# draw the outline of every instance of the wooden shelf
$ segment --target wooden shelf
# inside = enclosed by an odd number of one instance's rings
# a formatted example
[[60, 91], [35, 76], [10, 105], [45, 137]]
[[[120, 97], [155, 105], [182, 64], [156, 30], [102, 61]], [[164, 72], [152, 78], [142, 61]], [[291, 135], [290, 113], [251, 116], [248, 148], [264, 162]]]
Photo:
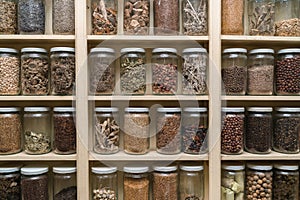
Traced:
[[1, 46], [5, 46], [13, 44], [13, 46], [24, 46], [28, 47], [32, 46], [37, 47], [42, 47], [44, 48], [50, 45], [51, 46], [74, 46], [75, 40], [75, 35], [0, 35], [0, 44]]
[[77, 156], [76, 154], [66, 155], [59, 155], [52, 152], [46, 154], [38, 155], [31, 155], [25, 153], [25, 152], [21, 152], [16, 154], [10, 155], [1, 155], [0, 157], [0, 161], [76, 161]]
[[222, 154], [221, 157], [222, 160], [247, 160], [271, 160], [300, 160], [300, 154], [284, 154], [272, 151], [271, 153], [267, 154], [253, 154], [246, 152], [240, 155], [226, 155]]
[[208, 41], [210, 37], [206, 36], [187, 36], [183, 35], [173, 36], [168, 36], [148, 35], [87, 35], [87, 40], [90, 41], [96, 40], [97, 41], [102, 41], [107, 40], [114, 41], [112, 40], [119, 41], [138, 41], [142, 42], [149, 41], [147, 42], [160, 41], [204, 41]]
[[170, 96], [150, 95], [145, 95], [137, 96], [139, 95], [133, 96], [117, 96], [114, 95], [110, 96], [89, 96], [89, 100], [94, 101], [126, 101], [130, 100], [139, 101], [194, 101], [192, 100], [199, 101], [208, 101], [209, 99], [209, 97], [205, 95], [206, 96], [196, 96], [174, 95]]
[[222, 96], [222, 100], [235, 101], [300, 101], [300, 96]]
[[0, 96], [0, 101], [71, 101], [75, 100], [75, 96]]

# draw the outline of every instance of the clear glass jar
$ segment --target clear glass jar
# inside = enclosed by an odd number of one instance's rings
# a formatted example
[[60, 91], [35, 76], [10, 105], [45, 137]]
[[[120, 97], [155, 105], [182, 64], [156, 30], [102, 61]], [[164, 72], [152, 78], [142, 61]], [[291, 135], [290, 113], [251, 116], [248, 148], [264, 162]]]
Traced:
[[300, 95], [300, 64], [299, 66], [300, 58], [300, 48], [296, 48], [294, 49], [283, 49], [278, 51], [278, 55], [275, 66], [275, 80], [276, 94], [279, 95]]
[[50, 94], [53, 95], [70, 95], [75, 94], [75, 73], [76, 69], [75, 62], [75, 50], [74, 48], [66, 47], [55, 47], [50, 50], [51, 54], [50, 58], [51, 64], [51, 90]]
[[114, 93], [115, 87], [115, 58], [116, 60], [115, 54], [115, 50], [110, 48], [93, 48], [90, 52], [89, 59], [88, 64], [89, 62], [89, 70], [90, 90], [90, 94], [93, 95], [101, 95], [110, 94]]
[[152, 90], [153, 94], [175, 94], [177, 93], [178, 77], [178, 63], [177, 50], [173, 48], [155, 48], [152, 52]]
[[275, 11], [276, 15], [275, 18], [275, 35], [278, 36], [300, 36], [300, 1], [298, 0], [276, 0], [275, 7]]
[[243, 48], [228, 48], [230, 49], [226, 49], [223, 51], [222, 62], [222, 77], [224, 88], [224, 92], [228, 95], [245, 95], [247, 87], [247, 50]]
[[273, 126], [272, 111], [273, 111], [272, 107], [250, 107], [246, 110], [248, 111], [246, 121], [245, 144], [245, 150], [246, 150], [251, 153], [256, 153], [261, 154], [270, 153], [272, 148], [272, 142]]
[[244, 33], [244, 0], [222, 0], [222, 28], [221, 30], [222, 34], [227, 35], [243, 35]]
[[92, 167], [92, 184], [91, 199], [96, 200], [102, 200], [106, 198], [108, 200], [117, 200], [118, 198], [118, 182], [117, 171], [117, 167]]
[[149, 177], [148, 173], [149, 169], [148, 167], [125, 167], [123, 168], [124, 174], [124, 178], [123, 199], [126, 200], [131, 200], [135, 199], [142, 200], [149, 200], [149, 194], [150, 184]]
[[300, 143], [299, 145], [300, 135], [300, 108], [286, 107], [279, 107], [281, 108], [276, 108], [276, 112], [274, 126], [275, 124], [273, 139], [273, 149], [276, 151], [283, 153], [299, 153]]
[[185, 94], [189, 94], [202, 95], [207, 94], [208, 90], [207, 84], [208, 72], [208, 57], [207, 50], [203, 48], [187, 48], [183, 50], [182, 55], [183, 59], [182, 70], [182, 93]]
[[0, 11], [1, 9], [0, 16], [0, 34], [16, 34], [17, 32], [17, 6], [18, 0], [0, 0]]
[[244, 120], [245, 122], [245, 108], [241, 107], [228, 107], [226, 108], [222, 108], [222, 121], [221, 142], [221, 149], [222, 153], [227, 154], [239, 154], [243, 153], [244, 141], [245, 125]]
[[22, 94], [25, 95], [46, 95], [49, 93], [50, 77], [50, 72], [49, 61], [46, 50], [42, 48], [22, 48], [21, 51], [22, 54], [21, 59], [21, 78]]
[[0, 191], [0, 195], [2, 199], [9, 200], [20, 200], [21, 198], [21, 182], [20, 167], [9, 165], [11, 166], [1, 166], [0, 169], [0, 186], [1, 184]]
[[23, 122], [24, 132], [25, 137], [24, 138], [24, 148], [26, 153], [31, 154], [42, 154], [47, 153], [51, 151], [51, 138], [52, 140], [51, 133], [52, 133], [50, 113], [50, 108], [48, 107], [25, 107], [24, 110]]
[[45, 4], [44, 0], [19, 0], [18, 7], [18, 30], [20, 34], [44, 34], [45, 32]]
[[121, 54], [120, 63], [121, 61], [120, 75], [121, 93], [124, 94], [145, 94], [146, 88], [146, 63], [145, 50], [141, 48], [124, 48], [122, 49], [121, 50]]
[[156, 148], [157, 152], [164, 154], [177, 154], [181, 152], [181, 133], [180, 135], [181, 129], [181, 109], [179, 108], [158, 108], [157, 111], [156, 133]]
[[202, 154], [207, 153], [208, 149], [208, 121], [207, 108], [205, 107], [188, 107], [184, 109], [183, 117], [182, 130], [182, 138], [183, 152], [191, 154]]
[[53, 110], [53, 125], [54, 131], [53, 129], [54, 135], [54, 152], [58, 154], [71, 154], [76, 153], [76, 134], [75, 113], [75, 108], [71, 107], [54, 107]]
[[113, 35], [117, 34], [118, 20], [117, 12], [118, 10], [118, 1], [116, 0], [91, 0], [92, 22], [92, 34], [97, 35]]
[[52, 7], [53, 5], [52, 12], [52, 28], [53, 34], [54, 34], [66, 35], [64, 34], [73, 35], [75, 34], [75, 4], [74, 0], [52, 0]]
[[74, 167], [53, 167], [53, 194], [54, 200], [73, 199], [77, 200], [77, 196], [76, 177], [76, 168]]
[[119, 117], [118, 110], [117, 108], [101, 107], [96, 107], [95, 110], [94, 126], [94, 130], [93, 149], [95, 153], [106, 154], [110, 154], [119, 152], [120, 129], [119, 124]]
[[149, 109], [147, 108], [136, 108], [132, 107], [130, 108], [125, 108], [124, 123], [124, 152], [131, 154], [144, 154], [148, 152], [149, 151], [150, 141], [150, 124]]

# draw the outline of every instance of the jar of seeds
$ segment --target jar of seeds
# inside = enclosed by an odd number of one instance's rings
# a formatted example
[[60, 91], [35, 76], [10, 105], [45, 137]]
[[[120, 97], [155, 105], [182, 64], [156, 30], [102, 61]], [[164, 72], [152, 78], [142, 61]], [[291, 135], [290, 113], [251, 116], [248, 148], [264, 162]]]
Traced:
[[117, 167], [92, 167], [92, 189], [91, 194], [92, 198], [91, 199], [97, 200], [101, 200], [105, 199], [110, 200], [117, 200], [118, 198], [118, 188]]
[[0, 195], [2, 199], [20, 200], [21, 198], [21, 182], [20, 167], [9, 165], [5, 166], [5, 165], [1, 166], [0, 167], [0, 186], [1, 184], [0, 191]]
[[283, 153], [299, 153], [300, 127], [300, 108], [292, 107], [280, 107], [276, 109], [274, 134], [273, 137], [273, 146], [274, 150]]
[[53, 167], [53, 194], [54, 200], [74, 199], [77, 199], [77, 195], [76, 178], [76, 168], [74, 167]]
[[17, 4], [18, 0], [0, 0], [0, 34], [13, 34], [17, 33]]
[[148, 152], [149, 151], [150, 141], [150, 124], [149, 109], [147, 108], [136, 108], [133, 107], [129, 108], [125, 108], [124, 123], [124, 150], [126, 153], [133, 154], [144, 154]]
[[74, 0], [52, 0], [52, 7], [53, 5], [52, 12], [52, 28], [53, 34], [54, 34], [66, 35], [64, 34], [73, 35], [75, 34], [75, 4]]
[[243, 24], [244, 18], [244, 0], [222, 0], [222, 31], [221, 29], [222, 34], [227, 35], [243, 35], [244, 33], [244, 22]]

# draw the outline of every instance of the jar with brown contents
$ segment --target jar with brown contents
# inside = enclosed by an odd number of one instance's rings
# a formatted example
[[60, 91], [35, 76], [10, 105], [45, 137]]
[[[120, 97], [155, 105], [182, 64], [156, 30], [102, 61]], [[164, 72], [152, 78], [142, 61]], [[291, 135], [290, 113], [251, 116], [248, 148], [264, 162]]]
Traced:
[[227, 35], [242, 35], [244, 32], [243, 15], [244, 17], [244, 0], [222, 0], [222, 34]]

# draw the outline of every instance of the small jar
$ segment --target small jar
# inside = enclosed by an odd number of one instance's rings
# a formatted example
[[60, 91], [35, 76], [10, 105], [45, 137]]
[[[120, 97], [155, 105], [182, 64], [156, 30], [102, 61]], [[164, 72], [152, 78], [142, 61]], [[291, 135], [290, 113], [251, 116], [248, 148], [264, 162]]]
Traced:
[[74, 0], [52, 0], [52, 7], [53, 5], [52, 12], [52, 28], [53, 34], [57, 34], [64, 35], [68, 34], [69, 35], [74, 35], [75, 33], [75, 4]]
[[121, 93], [124, 94], [145, 94], [146, 88], [146, 63], [145, 50], [141, 48], [124, 48], [122, 49], [121, 50], [121, 54], [120, 63], [121, 61], [120, 75]]
[[244, 140], [245, 126], [244, 122], [245, 118], [245, 108], [241, 107], [228, 107], [226, 108], [222, 108], [222, 121], [221, 142], [221, 149], [222, 153], [227, 154], [239, 154], [243, 153], [244, 142], [242, 141]]
[[300, 48], [295, 48], [293, 49], [283, 49], [278, 51], [278, 55], [275, 66], [275, 80], [276, 94], [279, 95], [300, 95], [300, 64], [299, 66], [300, 58]]
[[88, 64], [89, 66], [90, 94], [93, 95], [101, 95], [110, 94], [114, 93], [115, 87], [115, 58], [116, 60], [115, 54], [115, 50], [110, 48], [93, 48], [90, 52]]
[[75, 108], [71, 107], [54, 107], [53, 110], [53, 125], [54, 131], [53, 129], [54, 135], [54, 153], [61, 154], [71, 154], [76, 153], [76, 126], [74, 117], [75, 115]]
[[276, 151], [283, 153], [299, 153], [300, 127], [300, 108], [286, 107], [279, 107], [281, 108], [276, 108], [276, 112], [274, 126], [275, 124], [273, 139], [273, 149]]
[[244, 18], [244, 0], [222, 0], [222, 29], [221, 31], [223, 35], [243, 35], [244, 33], [244, 22], [243, 24]]
[[248, 152], [261, 154], [270, 153], [272, 148], [272, 142], [273, 126], [272, 111], [273, 111], [272, 107], [250, 107], [246, 110], [248, 110], [246, 121], [245, 144], [245, 148]]
[[25, 107], [24, 110], [24, 115], [23, 119], [24, 123], [23, 125], [24, 129], [24, 148], [26, 153], [31, 154], [42, 154], [47, 153], [51, 151], [51, 127], [50, 108], [48, 107]]
[[150, 200], [149, 195], [150, 183], [148, 174], [149, 168], [147, 167], [125, 167], [123, 168], [124, 174], [124, 178], [123, 199], [126, 200], [131, 200], [135, 199], [142, 200]]
[[21, 78], [22, 94], [25, 95], [47, 95], [49, 92], [50, 69], [48, 61], [47, 51], [45, 49], [41, 48], [22, 48], [21, 51], [22, 54], [21, 59]]
[[1, 7], [0, 20], [1, 24], [0, 29], [0, 34], [16, 34], [17, 32], [17, 6], [18, 0], [0, 0], [0, 9]]
[[117, 12], [118, 10], [118, 1], [116, 0], [91, 0], [92, 22], [92, 34], [95, 35], [113, 35], [117, 34], [118, 20]]
[[19, 200], [21, 199], [21, 182], [20, 167], [12, 166], [1, 166], [0, 169], [0, 186], [1, 184], [0, 191], [0, 195], [2, 199], [6, 199]]
[[183, 117], [182, 138], [183, 151], [184, 153], [195, 154], [202, 154], [207, 153], [208, 147], [208, 121], [207, 108], [205, 107], [188, 107], [184, 109]]
[[118, 198], [118, 182], [117, 171], [117, 167], [92, 167], [92, 184], [91, 199], [97, 200], [101, 200], [106, 198], [108, 200], [117, 200]]
[[272, 49], [254, 49], [249, 52], [248, 66], [247, 73], [247, 80], [248, 78], [247, 85], [247, 94], [252, 95], [272, 95], [273, 93], [274, 75], [274, 50]]
[[181, 133], [180, 135], [181, 129], [181, 109], [179, 108], [158, 108], [157, 111], [156, 133], [156, 148], [157, 152], [164, 154], [177, 154], [181, 152]]
[[108, 154], [117, 153], [119, 150], [120, 129], [119, 124], [119, 118], [118, 109], [113, 107], [112, 108], [106, 107], [96, 107], [95, 110], [94, 126], [94, 130], [93, 149], [95, 153], [104, 154]]
[[152, 90], [153, 94], [175, 94], [177, 93], [178, 71], [178, 63], [177, 50], [173, 48], [156, 48], [151, 52], [153, 53], [152, 58]]
[[51, 90], [50, 94], [53, 95], [70, 95], [75, 94], [75, 73], [76, 69], [75, 64], [75, 50], [74, 48], [66, 47], [55, 47], [50, 50], [51, 54], [50, 58], [51, 64]]
[[182, 92], [183, 94], [187, 94], [202, 95], [207, 94], [208, 90], [207, 84], [208, 72], [208, 57], [207, 50], [203, 48], [187, 48], [183, 50], [182, 55], [183, 59], [182, 70]]
[[223, 51], [222, 62], [222, 79], [224, 86], [224, 90], [226, 95], [245, 95], [247, 87], [247, 50], [243, 48], [228, 48], [230, 49], [226, 49]]
[[77, 195], [76, 178], [76, 168], [74, 167], [53, 167], [53, 194], [54, 200], [71, 199], [77, 199]]
[[149, 151], [150, 141], [150, 124], [149, 109], [147, 108], [137, 108], [131, 107], [133, 108], [125, 108], [124, 123], [124, 151], [125, 153], [134, 154], [144, 154], [148, 152]]

